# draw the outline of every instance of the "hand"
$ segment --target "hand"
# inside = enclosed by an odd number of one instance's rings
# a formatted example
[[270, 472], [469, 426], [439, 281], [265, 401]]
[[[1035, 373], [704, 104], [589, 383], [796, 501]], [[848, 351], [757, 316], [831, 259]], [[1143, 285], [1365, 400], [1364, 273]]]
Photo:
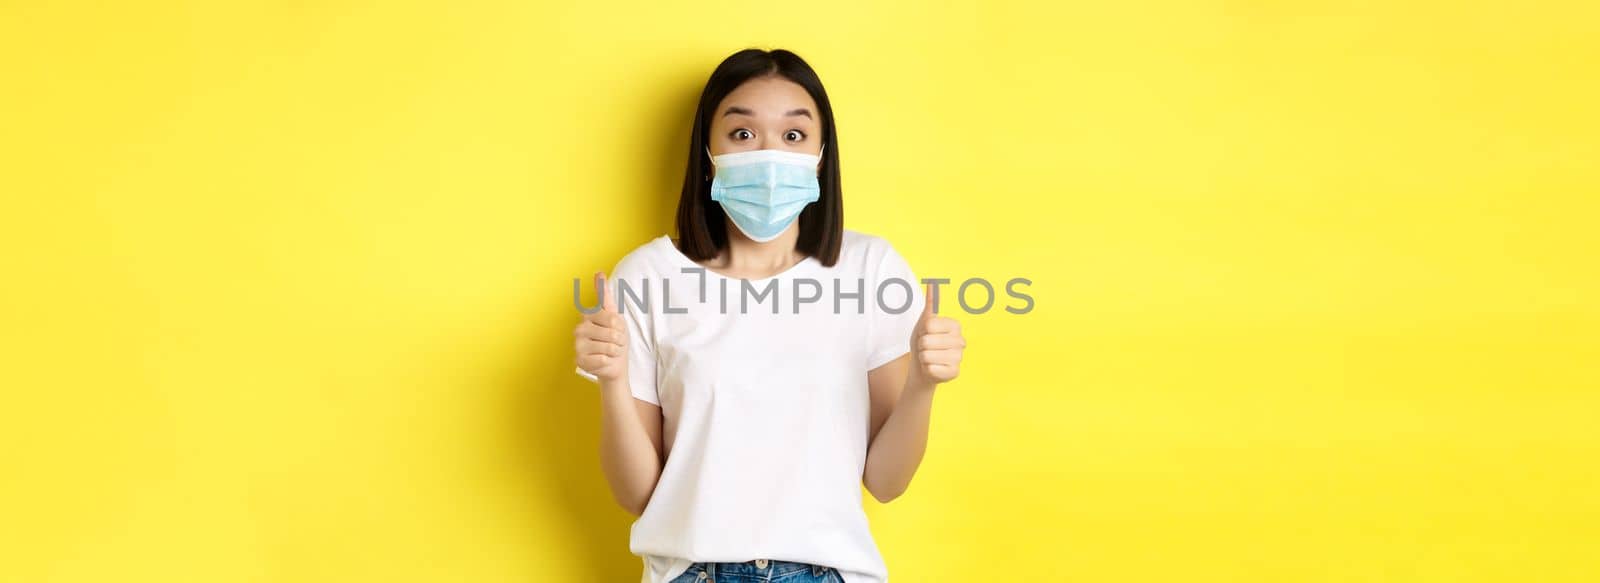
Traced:
[[595, 284], [601, 299], [602, 309], [585, 315], [574, 331], [576, 359], [579, 368], [596, 376], [605, 384], [627, 379], [627, 327], [617, 308], [614, 292], [607, 286], [604, 272], [596, 272]]
[[925, 284], [925, 304], [924, 309], [912, 333], [911, 344], [913, 357], [911, 375], [930, 386], [956, 379], [965, 344], [958, 322], [954, 319], [935, 315], [933, 310], [934, 302], [931, 285]]

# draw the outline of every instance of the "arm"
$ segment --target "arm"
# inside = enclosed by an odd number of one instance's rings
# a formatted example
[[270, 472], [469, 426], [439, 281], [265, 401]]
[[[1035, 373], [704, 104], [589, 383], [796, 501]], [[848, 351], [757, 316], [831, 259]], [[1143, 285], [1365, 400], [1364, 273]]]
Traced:
[[642, 514], [654, 490], [663, 466], [662, 421], [660, 407], [633, 397], [628, 378], [628, 326], [617, 310], [615, 298], [606, 293], [604, 273], [596, 273], [596, 288], [601, 291], [603, 309], [586, 315], [574, 330], [576, 359], [580, 369], [594, 376], [599, 383], [602, 401], [600, 451], [602, 469], [615, 501], [623, 508], [636, 516]]
[[887, 503], [902, 494], [908, 486], [924, 455], [928, 436], [935, 385], [908, 379], [912, 355], [906, 354], [869, 372], [869, 388], [871, 403], [871, 429], [868, 453], [863, 480], [870, 493], [881, 503]]
[[912, 333], [909, 353], [870, 371], [868, 375], [871, 405], [869, 445], [863, 481], [870, 493], [880, 502], [887, 503], [904, 493], [924, 456], [928, 435], [933, 397], [938, 384], [952, 380], [957, 376], [965, 341], [955, 320], [934, 315], [935, 301], [925, 301], [923, 312]]
[[600, 449], [601, 465], [614, 499], [623, 509], [636, 516], [641, 515], [658, 481], [663, 464], [661, 441], [662, 418], [659, 407], [633, 397], [625, 379], [614, 382], [601, 382], [602, 410]]

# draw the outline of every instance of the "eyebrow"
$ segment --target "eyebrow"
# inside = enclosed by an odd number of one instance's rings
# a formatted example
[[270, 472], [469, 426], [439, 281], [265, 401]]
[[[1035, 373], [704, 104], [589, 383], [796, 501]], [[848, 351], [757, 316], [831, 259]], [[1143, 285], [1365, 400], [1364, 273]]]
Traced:
[[[752, 111], [746, 108], [738, 106], [731, 106], [723, 112], [723, 117], [730, 115], [740, 114], [745, 115], [753, 115]], [[810, 119], [814, 119], [809, 109], [805, 108], [799, 108], [785, 112], [785, 116], [795, 116], [802, 115]]]

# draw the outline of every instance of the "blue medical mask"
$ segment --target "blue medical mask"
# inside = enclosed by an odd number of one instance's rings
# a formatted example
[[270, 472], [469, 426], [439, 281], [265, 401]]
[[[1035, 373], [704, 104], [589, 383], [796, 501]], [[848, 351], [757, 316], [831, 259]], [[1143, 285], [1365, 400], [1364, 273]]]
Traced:
[[767, 149], [732, 153], [710, 157], [716, 168], [710, 191], [711, 199], [719, 203], [738, 229], [755, 242], [765, 242], [774, 239], [797, 219], [804, 207], [820, 198], [820, 187], [816, 172], [821, 156], [789, 151]]

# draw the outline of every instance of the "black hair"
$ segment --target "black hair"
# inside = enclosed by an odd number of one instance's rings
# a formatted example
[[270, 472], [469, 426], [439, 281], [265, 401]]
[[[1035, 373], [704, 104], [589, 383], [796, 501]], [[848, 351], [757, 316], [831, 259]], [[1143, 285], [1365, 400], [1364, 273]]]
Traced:
[[701, 94], [690, 139], [687, 167], [676, 217], [679, 250], [695, 261], [714, 258], [728, 243], [726, 215], [721, 207], [710, 199], [710, 183], [706, 178], [713, 170], [707, 151], [710, 128], [716, 108], [727, 95], [748, 80], [775, 75], [796, 83], [805, 89], [817, 105], [823, 143], [819, 173], [820, 198], [804, 208], [799, 217], [799, 232], [796, 249], [815, 258], [827, 267], [837, 263], [842, 239], [842, 204], [838, 155], [838, 141], [831, 106], [825, 90], [815, 71], [798, 55], [784, 49], [766, 50], [750, 48], [729, 55], [711, 74]]

